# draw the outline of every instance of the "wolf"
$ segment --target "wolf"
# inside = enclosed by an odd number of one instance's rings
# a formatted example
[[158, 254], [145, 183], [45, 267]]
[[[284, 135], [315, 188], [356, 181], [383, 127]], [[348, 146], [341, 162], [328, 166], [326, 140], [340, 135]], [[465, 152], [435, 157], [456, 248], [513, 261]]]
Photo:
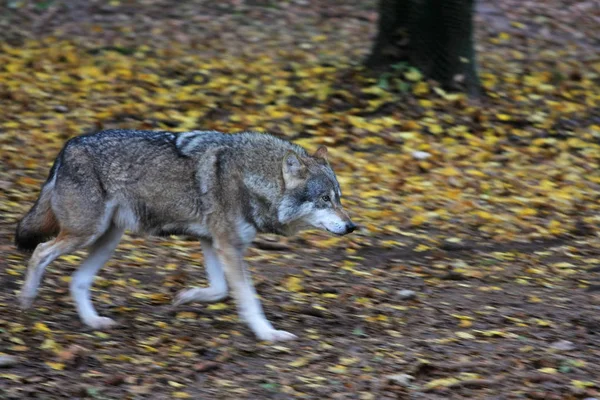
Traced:
[[111, 256], [126, 231], [138, 234], [163, 236], [184, 235], [196, 237], [201, 244], [209, 287], [191, 287], [176, 294], [174, 305], [198, 301], [215, 302], [225, 299], [230, 291], [236, 302], [240, 319], [247, 324], [260, 341], [282, 341], [297, 338], [292, 333], [275, 329], [265, 316], [244, 261], [244, 253], [259, 232], [290, 236], [304, 229], [317, 228], [338, 235], [347, 235], [357, 228], [341, 204], [342, 193], [336, 176], [327, 159], [327, 150], [323, 145], [312, 155], [302, 147], [268, 134], [255, 132], [225, 133], [213, 131], [170, 132], [114, 129], [75, 137], [67, 141], [57, 157], [34, 205], [18, 224], [15, 236], [16, 247], [25, 251], [33, 251], [19, 298], [22, 309], [31, 307], [46, 267], [58, 257], [82, 248], [89, 249], [88, 257], [71, 277], [70, 288], [81, 322], [94, 329], [105, 329], [115, 325], [115, 320], [97, 314], [90, 297], [90, 288], [95, 276]]

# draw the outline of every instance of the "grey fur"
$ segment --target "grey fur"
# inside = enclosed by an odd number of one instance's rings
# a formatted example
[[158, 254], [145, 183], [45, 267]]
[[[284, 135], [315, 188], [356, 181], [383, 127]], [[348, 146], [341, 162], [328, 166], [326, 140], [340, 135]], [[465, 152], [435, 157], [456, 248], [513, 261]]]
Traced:
[[[326, 158], [326, 149], [321, 149], [312, 156], [299, 146], [266, 134], [252, 133], [226, 134], [214, 131], [196, 131], [179, 134], [156, 131], [108, 130], [94, 134], [79, 136], [68, 141], [58, 156], [37, 202], [19, 224], [16, 236], [17, 245], [23, 248], [36, 249], [30, 262], [27, 279], [21, 294], [21, 302], [24, 307], [31, 305], [45, 266], [58, 256], [82, 247], [92, 247], [92, 252], [71, 288], [83, 321], [96, 329], [112, 325], [112, 320], [97, 316], [89, 299], [89, 286], [94, 275], [110, 255], [125, 230], [148, 235], [186, 234], [198, 237], [211, 254], [210, 269], [215, 277], [213, 292], [198, 288], [179, 296], [177, 303], [199, 300], [212, 301], [226, 295], [225, 282], [216, 282], [224, 271], [240, 309], [240, 313], [259, 338], [267, 340], [283, 340], [294, 338], [291, 334], [273, 329], [264, 316], [258, 300], [252, 299], [254, 292], [242, 259], [245, 248], [250, 245], [256, 233], [271, 233], [289, 235], [310, 226], [326, 229], [337, 234], [347, 234], [356, 228], [341, 206], [339, 184]], [[58, 234], [57, 238], [37, 246], [42, 240]]]

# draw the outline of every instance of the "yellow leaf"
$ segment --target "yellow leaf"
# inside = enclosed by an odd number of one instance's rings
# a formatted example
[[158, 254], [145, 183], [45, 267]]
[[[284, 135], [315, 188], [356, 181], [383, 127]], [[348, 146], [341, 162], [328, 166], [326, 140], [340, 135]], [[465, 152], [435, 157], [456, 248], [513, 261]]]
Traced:
[[544, 274], [544, 271], [540, 269], [534, 268], [527, 268], [526, 271], [527, 273], [534, 274]]
[[545, 179], [540, 182], [539, 188], [543, 190], [548, 191], [554, 190], [554, 189], [556, 185], [555, 183], [547, 179]]
[[533, 209], [534, 208], [525, 208], [518, 211], [518, 215], [523, 216], [533, 216], [537, 214], [537, 210]]
[[418, 95], [416, 96], [424, 95], [428, 93], [429, 93], [429, 84], [428, 86], [426, 82], [420, 81], [422, 82], [417, 82], [413, 87], [413, 94]]
[[51, 331], [45, 324], [40, 322], [36, 322], [34, 325], [34, 329], [37, 331], [42, 332], [51, 332]]
[[576, 267], [574, 264], [566, 262], [561, 262], [559, 263], [555, 263], [551, 265], [554, 267], [564, 269], [571, 269]]
[[59, 351], [60, 347], [54, 340], [50, 339], [46, 339], [40, 346], [39, 348], [43, 350]]
[[12, 380], [10, 381], [20, 381], [22, 377], [20, 375], [5, 373], [1, 374], [0, 373], [0, 378]]
[[80, 257], [76, 255], [65, 255], [67, 256], [63, 256], [62, 259], [70, 264], [79, 264], [81, 261], [81, 257]]
[[397, 226], [391, 225], [385, 225], [384, 228], [386, 230], [393, 233], [401, 233], [401, 231]]
[[473, 320], [474, 318], [470, 316], [464, 315], [452, 314], [452, 316], [458, 319], [463, 320]]
[[413, 250], [416, 252], [421, 252], [426, 251], [430, 249], [431, 249], [431, 247], [424, 244], [420, 244]]
[[22, 345], [25, 345], [25, 342], [21, 339], [17, 337], [11, 337], [9, 340], [14, 343]]
[[291, 349], [287, 347], [283, 346], [275, 345], [271, 347], [271, 348], [278, 351], [286, 353], [291, 353]]
[[155, 353], [159, 352], [158, 351], [157, 349], [151, 346], [142, 344], [138, 346], [144, 349], [148, 352]]
[[458, 326], [462, 328], [468, 328], [472, 326], [472, 322], [468, 320], [461, 320]]
[[342, 374], [346, 372], [347, 371], [347, 367], [343, 365], [338, 365], [327, 368], [329, 369], [327, 370], [334, 373]]
[[225, 303], [217, 303], [209, 305], [206, 308], [209, 310], [224, 310], [229, 308], [229, 305]]
[[593, 382], [589, 381], [573, 380], [572, 379], [571, 383], [574, 387], [578, 388], [583, 389], [590, 387], [594, 387], [598, 385], [597, 384]]
[[423, 223], [427, 222], [428, 219], [426, 215], [424, 214], [418, 214], [414, 216], [413, 216], [410, 221], [411, 225], [416, 226], [422, 225]]
[[453, 167], [447, 167], [439, 171], [440, 174], [444, 176], [451, 177], [459, 176], [461, 174], [460, 171]]
[[388, 316], [382, 314], [378, 314], [375, 318], [376, 321], [384, 322], [388, 322], [389, 320]]
[[491, 213], [481, 210], [477, 210], [476, 212], [475, 210], [475, 215], [479, 216], [481, 218], [490, 220], [495, 218], [494, 217]]
[[562, 233], [563, 231], [563, 229], [561, 227], [561, 223], [555, 220], [553, 220], [548, 224], [548, 228], [551, 233], [556, 235]]
[[340, 364], [346, 366], [354, 364], [360, 361], [360, 359], [355, 357], [341, 357], [340, 360]]
[[180, 399], [186, 399], [191, 398], [191, 395], [185, 392], [177, 391], [179, 392], [175, 392], [171, 395], [175, 398]]
[[475, 339], [475, 336], [472, 334], [467, 332], [461, 331], [455, 333], [457, 337], [458, 337], [462, 339]]
[[543, 300], [538, 297], [534, 295], [530, 295], [532, 296], [529, 296], [528, 301], [531, 303], [539, 303], [543, 301]]
[[418, 96], [427, 94], [429, 91], [429, 87], [427, 83], [425, 82], [421, 81], [416, 83], [413, 87], [413, 94], [414, 94]]
[[98, 68], [93, 66], [83, 66], [79, 68], [80, 75], [84, 77], [94, 78], [98, 78], [102, 76], [103, 75], [102, 71]]
[[481, 177], [485, 177], [486, 175], [486, 174], [479, 170], [473, 169], [468, 169], [470, 170], [466, 170], [466, 173], [472, 176]]
[[45, 362], [46, 365], [55, 370], [62, 370], [65, 368], [65, 364], [57, 362]]
[[582, 360], [570, 360], [569, 363], [574, 366], [577, 367], [584, 367], [586, 364], [586, 362]]
[[459, 382], [460, 382], [460, 380], [456, 378], [442, 378], [438, 379], [435, 379], [425, 384], [425, 387], [430, 389], [438, 387], [445, 387], [450, 386]]
[[429, 128], [430, 132], [434, 134], [439, 134], [443, 133], [444, 129], [439, 125], [435, 124], [437, 125], [431, 125]]
[[168, 384], [173, 387], [178, 388], [186, 386], [182, 384], [174, 381], [168, 381]]
[[197, 316], [197, 314], [193, 312], [178, 312], [176, 316], [177, 319], [195, 319]]
[[405, 73], [404, 76], [410, 81], [417, 81], [421, 80], [422, 76], [422, 74], [416, 69], [411, 69], [411, 70]]
[[312, 242], [316, 247], [329, 249], [337, 245], [341, 240], [341, 238], [337, 237], [331, 237], [333, 238], [325, 239], [320, 239]]
[[539, 369], [539, 371], [544, 373], [551, 374], [557, 374], [558, 372], [555, 368], [545, 367], [547, 368], [543, 368]]
[[167, 294], [161, 293], [153, 293], [148, 297], [156, 303], [165, 303], [170, 302], [170, 298]]
[[290, 362], [288, 365], [292, 367], [302, 367], [308, 364], [310, 360], [308, 358], [304, 357], [299, 357], [301, 358], [298, 358], [294, 361]]
[[465, 372], [461, 372], [459, 375], [462, 380], [480, 379], [481, 377], [479, 374], [475, 373]]
[[284, 287], [289, 291], [294, 292], [299, 292], [303, 290], [302, 282], [302, 278], [295, 276], [291, 276], [286, 279], [284, 283]]

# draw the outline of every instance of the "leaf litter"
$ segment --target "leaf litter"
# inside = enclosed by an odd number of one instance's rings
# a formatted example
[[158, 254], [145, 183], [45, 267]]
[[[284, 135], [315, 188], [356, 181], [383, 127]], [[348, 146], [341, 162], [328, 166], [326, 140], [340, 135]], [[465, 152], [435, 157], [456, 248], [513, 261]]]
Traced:
[[[598, 397], [597, 365], [600, 297], [585, 290], [598, 278], [589, 272], [599, 264], [600, 122], [599, 61], [593, 57], [593, 10], [587, 2], [518, 2], [481, 3], [477, 37], [482, 81], [489, 97], [476, 102], [441, 89], [411, 68], [387, 77], [385, 84], [357, 65], [369, 48], [377, 17], [375, 3], [338, 2], [334, 8], [320, 2], [229, 2], [213, 6], [204, 1], [175, 3], [151, 0], [133, 12], [127, 1], [91, 2], [91, 13], [82, 13], [81, 1], [50, 1], [43, 7], [13, 1], [0, 22], [4, 28], [0, 56], [0, 137], [2, 147], [0, 177], [0, 246], [4, 256], [0, 261], [0, 359], [8, 360], [0, 371], [0, 394], [8, 399], [35, 396], [47, 398], [353, 398], [368, 399], [441, 396], [445, 398], [578, 398]], [[187, 286], [205, 284], [198, 244], [180, 238], [144, 240], [128, 236], [94, 284], [94, 299], [100, 311], [119, 320], [119, 329], [96, 333], [81, 327], [68, 296], [68, 280], [84, 253], [62, 257], [49, 268], [33, 311], [22, 314], [15, 306], [27, 259], [10, 244], [15, 224], [35, 199], [55, 155], [70, 136], [111, 127], [172, 130], [215, 129], [226, 131], [266, 130], [313, 149], [325, 143], [344, 192], [345, 203], [361, 229], [353, 237], [337, 238], [311, 231], [292, 239], [261, 238], [262, 245], [249, 250], [249, 262], [269, 317], [280, 327], [300, 335], [300, 341], [283, 345], [258, 344], [238, 320], [232, 300], [210, 305], [195, 304], [174, 310], [169, 306], [174, 294]]]

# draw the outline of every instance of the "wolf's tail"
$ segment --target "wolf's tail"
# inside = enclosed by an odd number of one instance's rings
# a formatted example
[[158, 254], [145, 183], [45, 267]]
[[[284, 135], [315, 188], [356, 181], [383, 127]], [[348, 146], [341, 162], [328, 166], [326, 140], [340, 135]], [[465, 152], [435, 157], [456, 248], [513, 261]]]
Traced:
[[17, 226], [15, 237], [15, 244], [19, 250], [29, 252], [33, 251], [37, 245], [58, 234], [59, 230], [59, 224], [51, 206], [51, 201], [52, 193], [54, 189], [56, 172], [58, 168], [59, 161], [57, 160], [51, 170], [47, 181], [42, 188], [40, 196], [27, 214], [22, 219]]

